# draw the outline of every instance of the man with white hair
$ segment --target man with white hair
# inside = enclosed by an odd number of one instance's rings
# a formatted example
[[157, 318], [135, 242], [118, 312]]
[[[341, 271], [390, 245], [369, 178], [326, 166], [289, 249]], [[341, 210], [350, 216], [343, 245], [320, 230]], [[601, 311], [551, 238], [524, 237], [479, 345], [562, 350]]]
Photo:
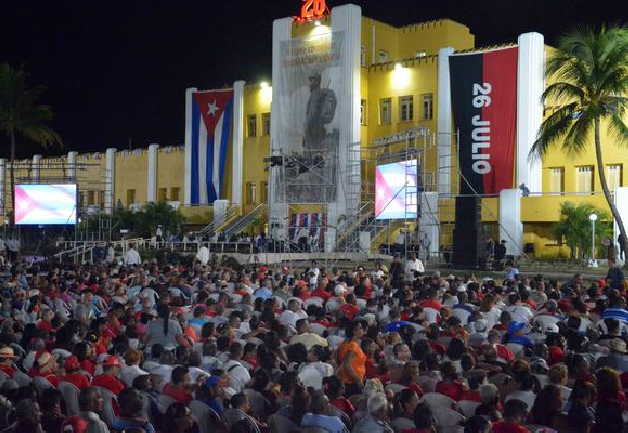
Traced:
[[358, 422], [352, 431], [352, 433], [393, 433], [393, 429], [388, 422], [389, 407], [386, 395], [382, 393], [375, 393], [368, 398], [367, 403], [367, 415]]

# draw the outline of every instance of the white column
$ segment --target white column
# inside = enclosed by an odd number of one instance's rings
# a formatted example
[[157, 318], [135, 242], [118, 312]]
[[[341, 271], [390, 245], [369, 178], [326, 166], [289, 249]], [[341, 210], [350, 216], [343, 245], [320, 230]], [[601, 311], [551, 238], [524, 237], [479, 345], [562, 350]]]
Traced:
[[148, 152], [148, 159], [147, 182], [147, 196], [146, 198], [147, 202], [157, 202], [157, 171], [159, 148], [159, 144], [154, 143], [149, 145]]
[[244, 126], [244, 91], [245, 81], [236, 81], [234, 84], [234, 98], [233, 121], [233, 140], [232, 163], [232, 193], [231, 202], [236, 205], [243, 204], [242, 196], [243, 186], [243, 180]]
[[72, 152], [68, 152], [66, 162], [66, 171], [65, 176], [71, 180], [75, 181], [77, 176], [76, 162], [77, 160], [78, 152], [74, 151], [70, 151]]
[[420, 239], [424, 241], [423, 245], [429, 244], [429, 252], [431, 256], [439, 254], [440, 248], [440, 220], [439, 222], [438, 192], [426, 192], [421, 194], [421, 214], [419, 222], [419, 231]]
[[[269, 197], [269, 225], [271, 229], [271, 234], [275, 240], [279, 238], [287, 238], [288, 212], [288, 208], [282, 195], [278, 184], [278, 180], [281, 174], [281, 167], [271, 167], [270, 172]], [[291, 34], [293, 18], [276, 19], [273, 23], [273, 44], [272, 83], [280, 83], [282, 70], [281, 59], [281, 43], [291, 39]], [[276, 155], [281, 155], [281, 129], [278, 121], [271, 121], [271, 154]], [[277, 85], [273, 85], [272, 89], [271, 118], [277, 119], [281, 118], [281, 110], [285, 108], [275, 102], [281, 99], [278, 93], [281, 86]]]
[[225, 221], [229, 207], [229, 200], [217, 200], [213, 202], [214, 210], [214, 227], [220, 227]]
[[[5, 183], [6, 167], [6, 159], [0, 159], [0, 215], [4, 216], [6, 207], [5, 201], [6, 181]], [[3, 224], [5, 223], [4, 218], [0, 223]], [[10, 190], [9, 195], [10, 197]]]
[[115, 161], [117, 149], [113, 148], [107, 148], [105, 156], [105, 213], [111, 215], [115, 206]]
[[439, 50], [438, 59], [438, 87], [437, 102], [438, 106], [437, 129], [437, 147], [438, 151], [437, 155], [438, 191], [441, 194], [447, 194], [451, 193], [452, 165], [452, 148], [453, 138], [452, 121], [451, 88], [449, 58], [454, 52], [454, 48], [450, 47], [446, 47]]
[[499, 209], [500, 241], [505, 239], [506, 243], [507, 254], [517, 256], [521, 255], [523, 251], [523, 225], [521, 219], [521, 190], [517, 188], [513, 189], [505, 189], [500, 192]]
[[31, 176], [31, 180], [35, 182], [39, 182], [40, 174], [40, 162], [42, 158], [42, 155], [38, 154], [34, 155], [33, 154], [32, 165]]
[[[345, 82], [345, 86], [337, 96], [338, 101], [337, 116], [340, 126], [340, 141], [338, 161], [338, 171], [339, 181], [348, 184], [350, 175], [354, 183], [360, 176], [359, 172], [349, 173], [349, 169], [353, 168], [359, 171], [359, 165], [351, 164], [348, 159], [349, 155], [348, 146], [355, 143], [360, 143], [361, 138], [360, 113], [361, 91], [361, 35], [362, 9], [356, 5], [349, 4], [333, 8], [331, 16], [333, 33], [344, 32], [344, 43], [341, 55], [344, 59], [342, 72]], [[339, 187], [336, 191], [336, 201], [328, 206], [327, 224], [332, 227], [336, 226], [340, 215], [345, 215], [349, 219], [353, 215], [347, 215], [348, 210], [359, 209], [359, 203], [348, 203], [348, 200], [359, 200], [359, 195], [354, 198], [346, 196], [346, 189]], [[328, 229], [325, 238], [326, 242], [325, 249], [327, 253], [335, 251], [336, 237], [335, 229]]]
[[545, 51], [543, 34], [533, 32], [520, 35], [518, 39], [519, 48], [518, 69], [517, 124], [517, 186], [524, 183], [532, 193], [542, 192], [542, 164], [539, 158], [528, 158], [543, 119], [543, 105], [541, 99], [544, 89]]
[[185, 94], [185, 152], [184, 175], [184, 205], [188, 207], [191, 203], [191, 156], [192, 134], [192, 106], [193, 102], [192, 93], [196, 92], [197, 88], [187, 88]]

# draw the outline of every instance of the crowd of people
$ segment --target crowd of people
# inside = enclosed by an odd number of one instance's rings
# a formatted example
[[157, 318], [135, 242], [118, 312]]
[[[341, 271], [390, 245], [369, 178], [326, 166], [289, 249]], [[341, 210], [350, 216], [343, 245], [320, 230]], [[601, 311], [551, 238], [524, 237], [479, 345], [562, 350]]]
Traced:
[[240, 269], [198, 262], [186, 268], [127, 260], [127, 264], [69, 266], [13, 264], [0, 288], [0, 431], [14, 433], [267, 433], [523, 433], [530, 432], [625, 433], [628, 408], [624, 391], [628, 386], [626, 283], [619, 267], [612, 268], [608, 279], [585, 282], [580, 274], [567, 281], [548, 280], [541, 274], [529, 278], [514, 272], [505, 280], [427, 273], [416, 257], [403, 262], [398, 256], [390, 265], [348, 270], [319, 267], [315, 262], [306, 268], [258, 266]]

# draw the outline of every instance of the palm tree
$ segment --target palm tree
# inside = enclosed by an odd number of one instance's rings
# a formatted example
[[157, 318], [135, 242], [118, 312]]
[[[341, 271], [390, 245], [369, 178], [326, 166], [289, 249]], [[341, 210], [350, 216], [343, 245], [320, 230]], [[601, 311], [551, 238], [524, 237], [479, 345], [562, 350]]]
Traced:
[[12, 68], [9, 64], [4, 63], [0, 65], [0, 130], [6, 134], [10, 141], [10, 159], [11, 163], [10, 172], [11, 201], [14, 208], [14, 189], [14, 167], [16, 143], [16, 137], [20, 136], [45, 147], [57, 143], [62, 145], [62, 141], [57, 133], [48, 126], [53, 117], [53, 113], [49, 106], [38, 104], [38, 100], [45, 88], [41, 86], [27, 88], [26, 75], [23, 69]]
[[613, 217], [619, 228], [621, 248], [625, 248], [627, 240], [626, 229], [609, 190], [604, 168], [600, 130], [602, 121], [615, 139], [616, 145], [628, 145], [628, 127], [624, 121], [628, 106], [628, 28], [615, 26], [603, 26], [597, 30], [588, 29], [575, 31], [562, 37], [559, 41], [557, 51], [548, 60], [546, 66], [546, 78], [550, 84], [545, 90], [542, 98], [545, 106], [549, 102], [556, 109], [542, 124], [537, 138], [530, 153], [535, 156], [542, 156], [553, 146], [559, 144], [566, 153], [578, 154], [590, 145], [590, 135], [593, 131], [597, 170], [602, 188]]

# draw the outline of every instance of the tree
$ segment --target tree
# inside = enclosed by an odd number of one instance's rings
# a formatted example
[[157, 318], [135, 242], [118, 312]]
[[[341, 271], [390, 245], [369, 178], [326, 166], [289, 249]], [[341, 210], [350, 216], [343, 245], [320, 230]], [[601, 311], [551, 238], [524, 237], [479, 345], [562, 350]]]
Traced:
[[43, 86], [28, 87], [26, 81], [26, 74], [23, 69], [12, 68], [9, 64], [3, 62], [0, 66], [0, 130], [6, 134], [10, 141], [10, 184], [12, 205], [14, 209], [14, 185], [15, 181], [14, 170], [16, 143], [17, 136], [21, 136], [44, 147], [57, 143], [62, 144], [60, 136], [48, 125], [53, 120], [53, 112], [49, 106], [39, 104], [38, 101], [45, 89]]
[[553, 233], [559, 243], [565, 242], [570, 249], [570, 253], [571, 259], [584, 258], [590, 251], [592, 240], [592, 224], [588, 217], [594, 213], [598, 216], [595, 227], [596, 250], [604, 239], [608, 239], [612, 238], [612, 221], [608, 213], [590, 204], [586, 203], [577, 205], [571, 202], [562, 202], [560, 212], [560, 219], [552, 228]]
[[[556, 109], [542, 124], [536, 141], [531, 152], [533, 156], [543, 156], [552, 147], [559, 144], [566, 153], [578, 154], [593, 144], [595, 149], [597, 170], [604, 195], [614, 219], [620, 230], [620, 242], [625, 245], [628, 239], [624, 223], [609, 190], [604, 168], [603, 150], [600, 135], [601, 122], [604, 122], [609, 132], [613, 135], [617, 144], [623, 146], [628, 145], [628, 127], [624, 121], [628, 107], [628, 100], [625, 96], [628, 92], [628, 29], [624, 27], [603, 26], [598, 30], [578, 30], [564, 36], [559, 40], [557, 52], [548, 59], [546, 66], [546, 78], [550, 84], [545, 90], [542, 97], [545, 107], [549, 103]], [[593, 143], [590, 140], [593, 132]]]

